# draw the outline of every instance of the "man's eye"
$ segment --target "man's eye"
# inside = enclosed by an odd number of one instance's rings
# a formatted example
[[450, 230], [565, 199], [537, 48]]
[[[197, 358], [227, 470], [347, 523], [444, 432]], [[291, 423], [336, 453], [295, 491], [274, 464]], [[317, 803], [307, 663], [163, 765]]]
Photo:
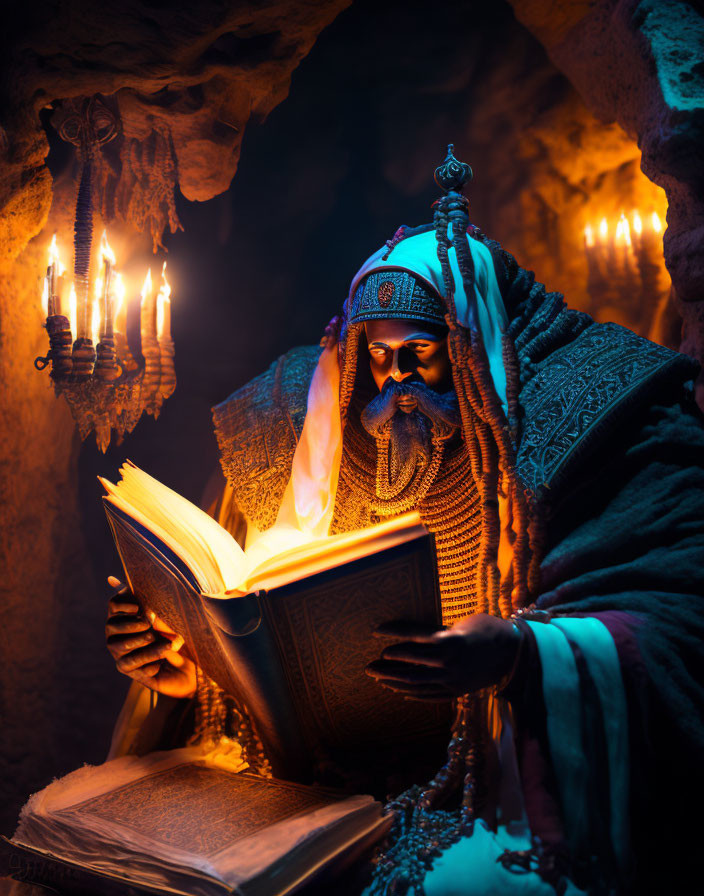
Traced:
[[376, 348], [378, 349], [370, 349], [370, 354], [378, 358], [382, 358], [386, 356], [386, 351], [383, 349]]

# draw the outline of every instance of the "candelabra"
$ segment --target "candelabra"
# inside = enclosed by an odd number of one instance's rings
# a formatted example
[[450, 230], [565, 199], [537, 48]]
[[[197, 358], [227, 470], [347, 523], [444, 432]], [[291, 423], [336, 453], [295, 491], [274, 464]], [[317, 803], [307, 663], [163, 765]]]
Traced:
[[587, 224], [584, 230], [584, 246], [588, 268], [587, 287], [595, 314], [612, 317], [642, 333], [657, 338], [656, 325], [670, 296], [670, 281], [664, 264], [662, 242], [662, 223], [655, 210], [643, 219], [638, 211], [634, 211], [629, 220], [623, 212], [615, 222], [603, 217], [598, 225]]
[[82, 439], [94, 430], [98, 447], [105, 453], [114, 429], [119, 441], [135, 427], [143, 411], [157, 418], [163, 403], [175, 390], [174, 347], [170, 330], [170, 289], [165, 274], [166, 263], [162, 269], [162, 285], [157, 295], [152, 290], [151, 271], [147, 275], [141, 296], [141, 360], [134, 359], [129, 346], [124, 284], [115, 270], [115, 258], [104, 232], [100, 250], [100, 273], [95, 282], [95, 296], [91, 301], [90, 270], [93, 226], [92, 201], [95, 154], [118, 133], [118, 118], [100, 97], [68, 102], [59, 132], [62, 138], [74, 144], [80, 154], [82, 169], [76, 204], [74, 231], [74, 282], [70, 291], [69, 310], [62, 307], [62, 271], [55, 238], [52, 242], [44, 288], [46, 323], [50, 346], [47, 356], [35, 358], [35, 367], [41, 371], [51, 364], [50, 376], [57, 396], [63, 395], [69, 406]]

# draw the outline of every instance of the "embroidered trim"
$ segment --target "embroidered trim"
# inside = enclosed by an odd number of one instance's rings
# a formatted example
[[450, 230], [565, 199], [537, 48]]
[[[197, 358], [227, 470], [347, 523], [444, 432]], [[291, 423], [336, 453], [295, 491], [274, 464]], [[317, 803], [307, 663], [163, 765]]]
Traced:
[[517, 469], [525, 485], [538, 498], [546, 499], [548, 490], [557, 488], [565, 479], [567, 471], [604, 432], [610, 431], [617, 417], [651, 394], [648, 385], [669, 375], [682, 383], [696, 373], [696, 365], [691, 359], [649, 341], [616, 324], [608, 323], [588, 326], [577, 338], [551, 354], [521, 391], [519, 400], [523, 413], [523, 429], [517, 456]]

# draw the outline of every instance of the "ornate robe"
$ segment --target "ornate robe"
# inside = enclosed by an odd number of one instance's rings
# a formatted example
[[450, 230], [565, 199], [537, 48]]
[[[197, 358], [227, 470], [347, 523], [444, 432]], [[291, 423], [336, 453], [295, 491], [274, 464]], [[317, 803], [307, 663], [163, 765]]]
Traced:
[[[521, 783], [531, 831], [555, 856], [570, 853], [569, 877], [587, 889], [618, 887], [636, 892], [683, 877], [690, 858], [684, 819], [704, 745], [702, 663], [704, 623], [704, 427], [690, 387], [698, 365], [615, 324], [598, 324], [586, 315], [566, 308], [561, 295], [549, 293], [496, 244], [489, 242], [518, 357], [520, 374], [517, 467], [543, 531], [540, 593], [533, 596], [538, 613], [524, 623], [530, 660], [512, 695]], [[306, 394], [320, 349], [309, 347], [290, 351], [264, 373], [213, 410], [223, 469], [236, 493], [237, 504], [259, 528], [271, 525], [284, 489], [305, 415]]]
[[[615, 324], [597, 324], [586, 315], [567, 309], [561, 295], [549, 293], [496, 244], [489, 242], [520, 366], [517, 468], [543, 526], [540, 593], [533, 595], [538, 612], [523, 622], [528, 656], [522, 679], [511, 686], [521, 792], [531, 829], [559, 872], [559, 856], [570, 855], [566, 873], [577, 885], [591, 891], [646, 892], [657, 885], [670, 888], [693, 864], [694, 833], [684, 822], [688, 806], [699, 807], [702, 787], [697, 764], [704, 748], [702, 661], [704, 634], [704, 427], [690, 387], [698, 365]], [[223, 524], [243, 536], [243, 514], [260, 529], [272, 524], [282, 497], [305, 416], [307, 391], [320, 349], [308, 346], [290, 351], [213, 411], [227, 488], [212, 508]], [[188, 718], [160, 699], [162, 719], [151, 720], [158, 737], [141, 735], [137, 749], [154, 749], [181, 735]], [[440, 861], [438, 873], [456, 877], [456, 870]], [[458, 893], [473, 893], [470, 881], [455, 886]]]

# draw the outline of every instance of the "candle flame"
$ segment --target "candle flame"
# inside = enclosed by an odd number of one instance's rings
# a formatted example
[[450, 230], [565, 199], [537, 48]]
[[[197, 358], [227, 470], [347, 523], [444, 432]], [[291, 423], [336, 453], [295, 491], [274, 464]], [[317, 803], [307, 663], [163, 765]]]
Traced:
[[142, 300], [151, 293], [152, 289], [151, 269], [149, 269], [145, 278], [141, 293]]
[[107, 240], [106, 230], [104, 230], [102, 234], [100, 248], [101, 262], [108, 261], [114, 265], [116, 260], [115, 255]]
[[662, 229], [662, 225], [660, 217], [658, 216], [657, 212], [653, 211], [651, 216], [651, 220], [652, 228], [655, 233], [659, 233]]
[[97, 345], [99, 341], [100, 325], [101, 315], [99, 298], [95, 298], [92, 305], [91, 330], [91, 336], [94, 345]]
[[69, 319], [73, 333], [73, 336], [77, 338], [77, 321], [78, 317], [77, 312], [77, 297], [74, 284], [71, 284], [69, 299]]
[[43, 288], [42, 292], [41, 305], [44, 317], [46, 318], [48, 314], [49, 288], [48, 279], [44, 277], [43, 284]]
[[48, 253], [49, 257], [49, 265], [56, 265], [56, 276], [62, 276], [65, 272], [65, 268], [60, 260], [57, 244], [56, 232], [54, 234], [50, 244]]
[[593, 230], [591, 226], [587, 224], [584, 229], [584, 236], [585, 242], [587, 247], [593, 247], [595, 242]]
[[617, 244], [619, 243], [624, 245], [631, 246], [631, 239], [629, 223], [623, 212], [622, 212], [616, 227], [615, 240]]
[[114, 282], [115, 305], [114, 314], [116, 319], [121, 310], [124, 300], [125, 300], [126, 290], [121, 273], [117, 273]]
[[102, 294], [103, 286], [103, 281], [102, 276], [98, 276], [95, 280], [94, 289], [94, 297], [96, 300], [100, 298]]
[[159, 293], [166, 300], [170, 300], [171, 290], [170, 284], [168, 282], [165, 275], [166, 267], [166, 261], [164, 261], [161, 274], [162, 278], [162, 282]]
[[636, 234], [640, 236], [642, 232], [642, 220], [637, 210], [634, 210], [632, 218], [633, 220], [633, 228]]
[[602, 241], [606, 240], [608, 233], [608, 225], [606, 217], [603, 217], [600, 223], [599, 228], [599, 233]]

